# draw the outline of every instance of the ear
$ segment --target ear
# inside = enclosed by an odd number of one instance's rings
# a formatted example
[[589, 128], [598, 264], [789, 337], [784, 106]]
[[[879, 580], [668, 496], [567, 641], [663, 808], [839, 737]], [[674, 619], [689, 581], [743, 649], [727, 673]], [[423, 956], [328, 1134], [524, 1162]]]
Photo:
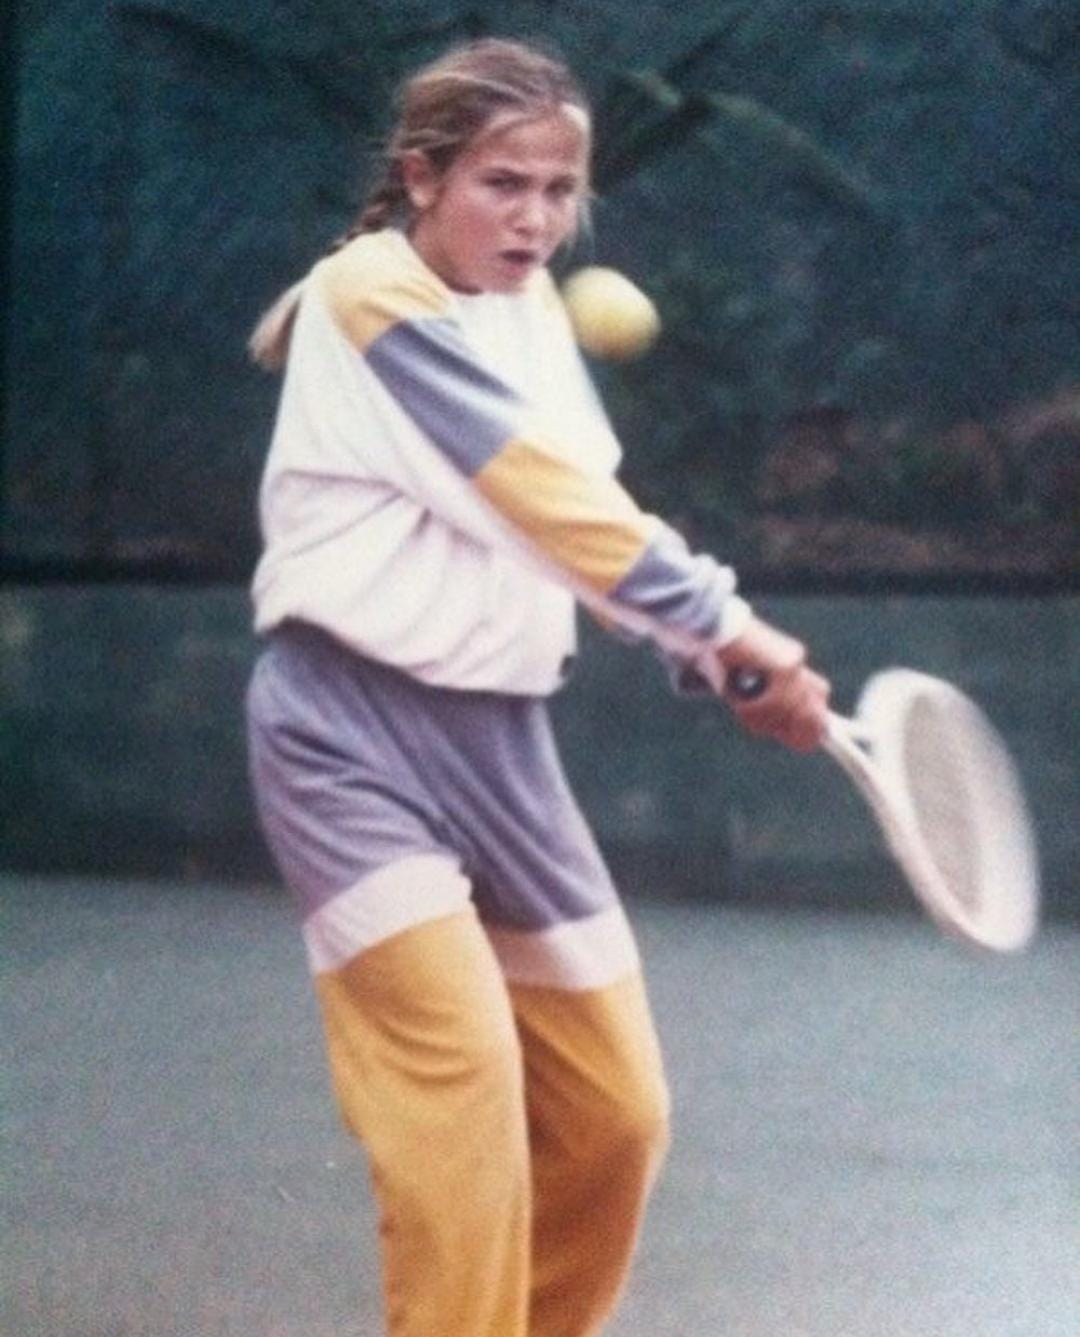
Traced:
[[411, 207], [417, 212], [422, 212], [431, 207], [437, 197], [439, 181], [437, 172], [426, 154], [419, 150], [411, 150], [402, 156], [400, 165], [402, 182]]

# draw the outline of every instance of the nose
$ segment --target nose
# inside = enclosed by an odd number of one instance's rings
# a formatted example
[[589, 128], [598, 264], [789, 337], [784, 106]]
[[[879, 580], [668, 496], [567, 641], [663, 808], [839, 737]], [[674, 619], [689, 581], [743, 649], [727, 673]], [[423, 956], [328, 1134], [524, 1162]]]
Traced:
[[550, 211], [542, 196], [538, 193], [534, 194], [530, 193], [521, 199], [515, 221], [518, 230], [524, 234], [533, 235], [541, 233], [549, 226]]

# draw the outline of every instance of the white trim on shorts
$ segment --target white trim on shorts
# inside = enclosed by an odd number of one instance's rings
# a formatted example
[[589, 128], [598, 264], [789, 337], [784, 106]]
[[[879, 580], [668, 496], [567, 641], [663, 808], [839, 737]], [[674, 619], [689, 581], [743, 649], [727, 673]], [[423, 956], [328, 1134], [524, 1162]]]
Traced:
[[484, 925], [507, 982], [519, 985], [577, 990], [589, 990], [603, 988], [640, 969], [640, 959], [631, 928], [621, 907], [614, 907], [580, 920], [563, 922], [542, 930], [521, 931]]
[[338, 969], [360, 953], [400, 932], [469, 908], [471, 888], [456, 859], [431, 854], [404, 857], [374, 871], [350, 888], [330, 899], [303, 921], [302, 931], [312, 972], [316, 974]]
[[[313, 975], [337, 970], [360, 954], [399, 933], [471, 908], [470, 885], [456, 860], [440, 855], [421, 855], [402, 858], [379, 869], [324, 904], [304, 920], [302, 932]], [[641, 969], [633, 932], [620, 905], [582, 919], [560, 923], [541, 930], [517, 930], [483, 924], [505, 979], [515, 985], [577, 990], [601, 989]]]

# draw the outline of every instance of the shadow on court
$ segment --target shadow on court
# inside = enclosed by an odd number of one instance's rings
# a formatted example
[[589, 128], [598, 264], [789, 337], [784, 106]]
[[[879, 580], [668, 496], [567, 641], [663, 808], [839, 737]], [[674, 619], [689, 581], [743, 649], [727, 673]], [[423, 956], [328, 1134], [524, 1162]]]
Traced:
[[[633, 903], [675, 1099], [675, 1140], [625, 1305], [606, 1337], [1069, 1337], [1080, 1330], [1080, 1278], [1075, 1129], [1080, 931], [1054, 924], [1023, 957], [988, 958], [941, 939], [919, 918], [720, 908], [645, 900]], [[205, 886], [24, 879], [0, 878], [5, 920], [4, 1031], [9, 1077], [6, 1105], [5, 1281], [0, 1317], [4, 1337], [380, 1337], [375, 1225], [361, 1154], [335, 1123], [303, 953], [287, 901], [276, 893]]]

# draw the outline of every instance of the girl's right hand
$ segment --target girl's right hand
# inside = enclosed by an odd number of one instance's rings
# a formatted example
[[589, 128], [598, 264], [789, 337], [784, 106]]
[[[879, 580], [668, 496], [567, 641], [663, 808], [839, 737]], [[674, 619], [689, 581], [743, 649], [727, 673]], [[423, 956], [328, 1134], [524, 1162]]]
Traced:
[[808, 667], [806, 647], [796, 639], [754, 616], [743, 632], [716, 652], [723, 673], [729, 680], [736, 672], [760, 674], [765, 682], [760, 694], [746, 700], [729, 689], [723, 694], [740, 723], [752, 734], [769, 737], [799, 752], [812, 751], [820, 745], [825, 734], [831, 686], [827, 679]]

